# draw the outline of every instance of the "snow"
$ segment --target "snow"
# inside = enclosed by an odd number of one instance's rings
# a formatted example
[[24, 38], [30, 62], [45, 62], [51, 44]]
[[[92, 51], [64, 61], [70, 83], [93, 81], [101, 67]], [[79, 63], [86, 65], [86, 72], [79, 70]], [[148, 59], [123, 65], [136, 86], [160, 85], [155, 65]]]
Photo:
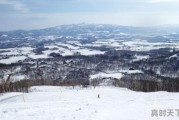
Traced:
[[[46, 47], [50, 49], [50, 50], [43, 51], [44, 55], [45, 53], [47, 57], [50, 53], [59, 53], [63, 56], [73, 55], [74, 54], [71, 50], [61, 47], [54, 45], [47, 45], [49, 46], [44, 46]], [[54, 50], [52, 49], [57, 48]]]
[[97, 46], [95, 47], [105, 46], [113, 48], [117, 50], [124, 50], [141, 51], [149, 51], [153, 49], [168, 48], [168, 47], [173, 48], [179, 49], [179, 44], [178, 44], [179, 42], [165, 42], [167, 41], [163, 42], [149, 42], [146, 40], [137, 39], [127, 40], [123, 40], [107, 39], [100, 39], [92, 43], [84, 45], [85, 46]]
[[17, 50], [21, 52], [23, 54], [29, 54], [33, 52], [31, 51], [35, 48], [29, 47], [20, 47], [22, 48], [17, 48]]
[[48, 55], [46, 54], [29, 54], [28, 57], [35, 59], [48, 58]]
[[24, 80], [26, 76], [24, 75], [15, 75], [11, 77], [11, 81], [15, 82], [16, 81]]
[[2, 103], [3, 102], [17, 96], [22, 95], [22, 93], [18, 92], [20, 93], [16, 92], [10, 92], [12, 93], [8, 93], [1, 95], [0, 96], [0, 106]]
[[124, 72], [128, 74], [140, 73], [144, 73], [140, 70], [125, 70], [121, 71]]
[[[30, 89], [34, 92], [27, 93], [21, 94], [23, 93], [10, 93], [0, 96], [0, 119], [3, 120], [64, 120], [178, 120], [178, 116], [176, 114], [172, 117], [173, 116], [165, 117], [152, 117], [151, 114], [153, 109], [160, 109], [164, 110], [171, 109], [179, 109], [179, 94], [177, 93], [157, 92], [147, 93], [130, 91], [130, 90], [124, 88], [112, 87], [100, 87], [92, 88], [94, 87], [86, 88], [81, 88], [77, 87], [74, 89], [71, 87], [62, 87], [42, 86], [37, 87], [33, 87]], [[98, 93], [101, 96], [98, 99]]]
[[23, 60], [27, 58], [24, 56], [13, 56], [15, 57], [11, 57], [7, 59], [2, 59], [1, 58], [0, 63], [7, 64], [15, 63], [21, 60]]
[[[47, 44], [43, 47], [48, 48], [50, 49], [42, 52], [44, 53], [40, 55], [34, 55], [36, 54], [32, 52], [35, 48], [28, 46], [24, 47], [12, 48], [4, 49], [0, 49], [0, 55], [4, 56], [2, 57], [23, 56], [28, 56], [35, 59], [43, 58], [47, 58], [49, 57], [48, 55], [53, 52], [61, 54], [63, 56], [73, 55], [77, 53], [81, 54], [82, 55], [88, 55], [105, 54], [106, 51], [95, 50], [88, 48], [92, 46], [95, 47], [99, 47], [104, 46], [115, 49], [116, 50], [123, 50], [142, 51], [148, 51], [154, 49], [165, 48], [169, 47], [171, 48], [175, 48], [177, 51], [179, 48], [179, 42], [149, 42], [145, 40], [136, 39], [130, 40], [124, 40], [106, 39], [99, 39], [94, 42], [82, 45], [79, 41], [70, 41], [70, 40], [64, 43], [65, 42], [59, 42], [48, 44]], [[149, 56], [136, 55], [134, 61], [145, 59], [149, 58]], [[42, 38], [47, 37], [46, 39], [53, 39], [57, 36], [41, 36]]]
[[[56, 45], [49, 45], [44, 47], [46, 47], [50, 49], [51, 50], [42, 51], [47, 55], [53, 52], [55, 53], [59, 53], [63, 56], [73, 55], [78, 52], [79, 53], [82, 55], [94, 55], [99, 54], [103, 54], [106, 52], [102, 51], [94, 50], [90, 49], [77, 47], [69, 44], [68, 46], [68, 44], [58, 43], [58, 45], [64, 46], [68, 48], [66, 48], [60, 47]], [[53, 48], [57, 48], [59, 50], [53, 50]]]
[[2, 35], [0, 36], [2, 37], [8, 37], [8, 35], [4, 34]]
[[137, 61], [147, 59], [149, 58], [149, 55], [135, 55], [134, 57], [136, 58], [132, 60], [134, 61]]
[[173, 55], [168, 58], [172, 58], [177, 57], [179, 56], [176, 54]]
[[30, 54], [33, 49], [32, 47], [18, 47], [20, 48], [15, 48], [1, 49], [0, 51], [7, 51], [9, 52], [4, 52], [0, 54], [2, 55], [20, 55], [24, 54], [22, 55]]
[[138, 51], [148, 51], [156, 49], [171, 47], [175, 47], [176, 49], [178, 46], [176, 41], [176, 43], [164, 42], [149, 42], [146, 40], [141, 40], [138, 39], [134, 40], [121, 42], [126, 46], [127, 46], [129, 50]]
[[[98, 40], [92, 43], [82, 45], [79, 41], [70, 41], [70, 40], [64, 43], [65, 42], [59, 42], [48, 44], [47, 44], [43, 47], [48, 48], [49, 48], [49, 50], [43, 51], [43, 54], [37, 55], [31, 51], [36, 48], [34, 48], [29, 46], [23, 47], [14, 48], [0, 49], [0, 55], [2, 56], [1, 58], [8, 58], [9, 56], [9, 59], [1, 59], [0, 62], [1, 63], [9, 64], [12, 63], [18, 62], [19, 60], [23, 60], [28, 56], [34, 59], [47, 58], [51, 57], [48, 55], [51, 53], [58, 53], [62, 55], [63, 56], [73, 55], [77, 53], [88, 56], [88, 55], [105, 54], [106, 51], [95, 50], [88, 48], [91, 46], [97, 46], [95, 47], [105, 46], [110, 48], [114, 48], [116, 50], [123, 50], [142, 51], [148, 51], [154, 49], [164, 48], [168, 47], [175, 48], [177, 51], [179, 48], [179, 42], [149, 42], [145, 40], [136, 39], [132, 40], [125, 40], [105, 39], [98, 39]], [[149, 56], [135, 55], [135, 59], [132, 60], [135, 61], [136, 61], [149, 58]], [[52, 39], [57, 36], [47, 36], [46, 35], [47, 39]], [[174, 57], [176, 56], [172, 56], [170, 57]]]
[[144, 73], [140, 70], [121, 70], [121, 71], [117, 73], [111, 72], [105, 73], [101, 72], [96, 74], [90, 75], [91, 80], [92, 79], [97, 78], [114, 78], [119, 79], [124, 75], [122, 73], [130, 74], [139, 73]]
[[75, 50], [80, 48], [78, 46], [74, 46], [70, 44], [58, 43], [57, 44], [57, 45], [64, 46], [64, 47], [68, 47], [70, 49], [74, 49]]
[[91, 75], [90, 77], [91, 79], [98, 78], [111, 78], [109, 77], [114, 78], [120, 79], [123, 75], [121, 74], [123, 73], [108, 73], [110, 74], [104, 73], [99, 73], [97, 74]]
[[[2, 49], [0, 50], [2, 53], [0, 53], [2, 55], [19, 55], [19, 54], [18, 50], [17, 52], [15, 48], [10, 48], [12, 49]], [[9, 51], [7, 52], [2, 52], [3, 51]]]
[[58, 37], [51, 35], [47, 36], [39, 36], [39, 39], [42, 40], [54, 40]]
[[82, 55], [93, 55], [100, 54], [104, 54], [106, 52], [94, 50], [86, 49], [78, 49], [80, 50], [75, 50], [73, 51], [78, 52]]

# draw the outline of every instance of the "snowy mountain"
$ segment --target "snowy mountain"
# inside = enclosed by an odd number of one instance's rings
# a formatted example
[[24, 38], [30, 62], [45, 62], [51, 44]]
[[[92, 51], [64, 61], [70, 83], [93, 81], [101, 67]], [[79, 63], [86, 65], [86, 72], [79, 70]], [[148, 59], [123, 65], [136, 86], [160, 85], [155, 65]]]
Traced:
[[179, 92], [179, 33], [177, 28], [170, 27], [146, 28], [123, 26], [114, 25], [80, 24], [74, 25], [64, 25], [43, 29], [26, 31], [22, 30], [5, 32], [0, 32], [0, 120], [12, 120], [16, 119], [21, 120], [120, 120], [138, 120], [142, 119], [149, 120], [177, 120], [179, 112], [177, 106], [179, 97], [177, 93], [167, 93], [170, 92]]
[[[12, 82], [23, 80], [47, 80], [46, 83], [42, 82], [43, 84], [66, 84], [66, 82], [72, 84], [88, 84], [92, 83], [99, 84], [115, 85], [119, 84], [118, 80], [141, 80], [154, 81], [156, 82], [169, 80], [168, 78], [176, 80], [179, 76], [179, 69], [178, 65], [179, 53], [179, 31], [175, 28], [166, 29], [166, 27], [155, 27], [148, 28], [113, 25], [95, 24], [72, 24], [70, 25], [64, 25], [43, 29], [26, 31], [22, 30], [4, 32], [0, 32], [0, 70], [1, 82], [6, 80], [10, 76], [9, 80]], [[154, 91], [158, 90], [175, 91], [179, 90], [176, 86], [176, 90], [164, 87], [161, 88], [157, 86], [157, 89], [152, 88], [144, 91]], [[137, 88], [134, 90], [140, 90], [143, 88]], [[154, 83], [158, 85], [158, 83]]]

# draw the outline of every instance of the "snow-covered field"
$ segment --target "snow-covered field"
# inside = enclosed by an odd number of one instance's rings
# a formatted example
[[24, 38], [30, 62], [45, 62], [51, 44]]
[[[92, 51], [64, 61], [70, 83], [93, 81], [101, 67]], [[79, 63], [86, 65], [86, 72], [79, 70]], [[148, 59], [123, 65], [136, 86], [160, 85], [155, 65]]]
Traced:
[[[132, 40], [124, 41], [124, 40], [104, 39], [100, 39], [91, 43], [85, 44], [81, 44], [80, 41], [69, 41], [65, 43], [63, 42], [58, 42], [50, 44], [46, 44], [44, 47], [49, 49], [43, 51], [42, 54], [37, 54], [32, 51], [37, 48], [29, 47], [10, 48], [6, 49], [0, 49], [0, 57], [2, 56], [4, 57], [0, 58], [0, 63], [10, 64], [11, 63], [15, 63], [21, 60], [22, 61], [29, 57], [33, 59], [47, 58], [51, 57], [48, 55], [51, 53], [58, 53], [62, 55], [63, 56], [65, 56], [77, 54], [86, 55], [86, 56], [91, 55], [104, 54], [108, 51], [102, 51], [93, 49], [88, 47], [100, 47], [105, 46], [109, 48], [112, 48], [116, 50], [122, 50], [141, 51], [148, 51], [156, 49], [165, 48], [169, 48], [167, 47], [174, 48], [177, 50], [179, 49], [179, 42], [149, 42], [145, 40], [136, 39]], [[146, 55], [145, 56], [137, 55], [136, 55], [134, 61], [139, 61], [137, 60], [146, 59], [150, 57]]]
[[107, 73], [103, 73], [103, 72], [95, 74], [90, 76], [91, 79], [98, 78], [103, 78], [101, 77], [107, 78], [111, 78], [109, 77], [114, 78], [120, 79], [124, 74], [123, 73], [129, 74], [140, 73], [144, 73], [140, 70], [121, 70], [120, 72], [116, 73], [111, 72]]
[[18, 62], [18, 61], [26, 59], [26, 57], [24, 56], [14, 56], [16, 57], [11, 57], [7, 59], [1, 59], [0, 62], [1, 63], [9, 64]]
[[[179, 94], [177, 93], [158, 92], [152, 93], [135, 92], [124, 88], [111, 87], [81, 88], [78, 87], [74, 89], [70, 87], [60, 87], [43, 86], [39, 87], [31, 87], [32, 92], [28, 93], [7, 93], [0, 97], [0, 120], [178, 120], [179, 118], [175, 109], [179, 109]], [[174, 110], [173, 116], [168, 116], [152, 117], [151, 115], [153, 110], [161, 110], [167, 110], [167, 115], [169, 109]], [[101, 96], [98, 99], [98, 93]]]
[[[57, 45], [45, 45], [44, 47], [49, 49], [42, 52], [42, 54], [37, 54], [32, 51], [36, 48], [28, 47], [11, 48], [5, 49], [0, 49], [0, 56], [4, 56], [6, 58], [1, 59], [0, 57], [0, 63], [8, 64], [15, 63], [19, 61], [22, 61], [29, 57], [33, 59], [48, 58], [49, 58], [50, 53], [58, 53], [62, 55], [62, 56], [75, 55], [73, 54], [87, 55], [85, 56], [91, 55], [104, 54], [105, 52], [103, 51], [95, 50], [81, 47], [81, 48], [78, 46], [74, 46], [70, 44], [58, 43], [55, 44]], [[58, 46], [59, 45], [61, 46]]]

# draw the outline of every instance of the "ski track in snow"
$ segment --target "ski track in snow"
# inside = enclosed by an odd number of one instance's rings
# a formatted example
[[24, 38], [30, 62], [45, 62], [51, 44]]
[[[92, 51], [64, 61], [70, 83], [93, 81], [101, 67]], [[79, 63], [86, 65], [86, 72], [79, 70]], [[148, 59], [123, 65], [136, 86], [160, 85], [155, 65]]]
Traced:
[[11, 97], [6, 97], [2, 99], [0, 99], [0, 104], [7, 103], [8, 103], [8, 100], [11, 100], [13, 97], [13, 99], [17, 97], [22, 96], [22, 94], [16, 94], [18, 95], [9, 96]]
[[[151, 117], [151, 109], [179, 109], [179, 93], [156, 92], [152, 93], [135, 92], [124, 88], [110, 87], [100, 87], [92, 88], [94, 87], [86, 88], [81, 88], [77, 87], [74, 89], [70, 87], [61, 87], [43, 86], [38, 87], [31, 87], [32, 92], [28, 93], [10, 93], [11, 95], [4, 94], [4, 95], [0, 97], [0, 120], [61, 120], [178, 120], [179, 117], [176, 116], [172, 117]], [[101, 96], [98, 99], [98, 93]], [[3, 97], [6, 99], [1, 99]]]

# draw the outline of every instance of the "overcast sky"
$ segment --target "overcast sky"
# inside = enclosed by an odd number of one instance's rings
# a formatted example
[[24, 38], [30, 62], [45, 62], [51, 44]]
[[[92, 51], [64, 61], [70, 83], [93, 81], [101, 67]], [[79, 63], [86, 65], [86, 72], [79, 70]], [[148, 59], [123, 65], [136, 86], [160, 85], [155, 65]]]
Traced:
[[62, 24], [90, 23], [111, 24], [139, 26], [150, 26], [168, 24], [179, 24], [179, 0], [0, 0], [0, 30], [2, 31], [20, 29], [35, 29], [61, 25]]

